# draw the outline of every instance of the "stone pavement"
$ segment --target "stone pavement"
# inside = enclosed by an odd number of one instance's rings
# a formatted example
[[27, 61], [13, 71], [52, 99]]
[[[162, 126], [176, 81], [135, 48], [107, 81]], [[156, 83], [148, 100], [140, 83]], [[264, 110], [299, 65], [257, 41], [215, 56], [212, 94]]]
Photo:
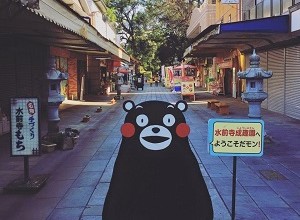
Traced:
[[[46, 184], [38, 193], [30, 194], [0, 193], [0, 219], [17, 220], [73, 220], [80, 219], [84, 220], [101, 219], [102, 208], [108, 187], [121, 138], [120, 128], [124, 120], [125, 113], [122, 109], [122, 100], [113, 105], [107, 104], [114, 94], [107, 97], [92, 97], [84, 102], [76, 101], [67, 101], [62, 106], [60, 114], [61, 119], [60, 126], [61, 130], [68, 127], [80, 130], [80, 136], [74, 149], [66, 151], [57, 150], [53, 152], [43, 154], [39, 157], [30, 157], [30, 176], [41, 174], [48, 174], [49, 178]], [[238, 157], [237, 166], [236, 219], [280, 220], [285, 219], [300, 219], [300, 154], [298, 141], [300, 136], [300, 121], [275, 113], [266, 110], [262, 110], [263, 119], [265, 123], [265, 129], [269, 138], [262, 157]], [[196, 96], [196, 101], [189, 102], [189, 108], [185, 115], [187, 122], [191, 128], [190, 140], [191, 146], [198, 160], [212, 199], [216, 220], [230, 220], [232, 184], [232, 157], [214, 157], [209, 155], [207, 149], [207, 121], [211, 118], [247, 118], [248, 105], [238, 100], [221, 96], [214, 96], [208, 93], [199, 91]], [[0, 136], [0, 188], [5, 187], [7, 183], [23, 175], [23, 158], [9, 157], [9, 135]], [[181, 98], [179, 94], [173, 93], [163, 87], [150, 87], [146, 85], [143, 91], [134, 91], [124, 95], [125, 99], [131, 99], [137, 103], [149, 100], [160, 100], [174, 102]], [[206, 107], [206, 100], [211, 98], [224, 100], [230, 104], [230, 116], [221, 116]], [[87, 113], [92, 117], [88, 123], [81, 122], [82, 117]], [[99, 105], [103, 106], [103, 111], [99, 113], [94, 112]], [[41, 128], [43, 135], [47, 131], [43, 122]]]

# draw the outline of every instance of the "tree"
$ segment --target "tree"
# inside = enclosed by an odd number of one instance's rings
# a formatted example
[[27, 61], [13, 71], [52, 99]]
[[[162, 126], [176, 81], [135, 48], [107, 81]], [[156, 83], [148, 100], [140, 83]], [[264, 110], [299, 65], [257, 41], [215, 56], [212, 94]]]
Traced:
[[[105, 2], [109, 9], [111, 9], [107, 11], [111, 14], [112, 10], [115, 14], [114, 18], [117, 24], [117, 30], [125, 49], [133, 55], [135, 55], [136, 49], [136, 41], [135, 39], [137, 30], [139, 29], [140, 22], [143, 22], [143, 14], [140, 10], [143, 3], [143, 0], [106, 0]], [[107, 16], [110, 18], [113, 16]]]
[[146, 70], [154, 72], [158, 71], [161, 65], [162, 64], [171, 65], [175, 57], [181, 58], [186, 47], [188, 41], [186, 37], [186, 32], [192, 11], [194, 7], [193, 1], [188, 0], [106, 0], [106, 3], [110, 10], [115, 12], [116, 21], [119, 25], [117, 27], [118, 32], [124, 45], [124, 49], [130, 54], [139, 59]]
[[156, 15], [159, 19], [160, 26], [164, 26], [164, 43], [160, 47], [157, 55], [162, 63], [168, 65], [172, 65], [174, 58], [176, 57], [180, 59], [182, 58], [184, 51], [187, 46], [188, 40], [186, 37], [186, 31], [188, 27], [192, 11], [195, 6], [194, 1], [178, 0], [167, 0], [163, 1], [157, 0], [155, 1], [150, 1], [151, 7], [153, 9], [159, 9], [157, 10], [152, 10]]

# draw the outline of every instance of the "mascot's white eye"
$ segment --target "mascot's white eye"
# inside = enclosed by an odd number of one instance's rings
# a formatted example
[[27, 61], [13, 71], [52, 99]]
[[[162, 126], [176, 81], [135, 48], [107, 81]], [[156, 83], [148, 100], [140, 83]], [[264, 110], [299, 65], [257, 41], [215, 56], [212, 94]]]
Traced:
[[175, 121], [175, 117], [171, 114], [166, 114], [163, 118], [163, 122], [166, 126], [170, 126], [174, 125]]
[[143, 127], [147, 125], [149, 121], [147, 116], [143, 114], [142, 114], [138, 116], [137, 115], [136, 121], [137, 125], [141, 127]]

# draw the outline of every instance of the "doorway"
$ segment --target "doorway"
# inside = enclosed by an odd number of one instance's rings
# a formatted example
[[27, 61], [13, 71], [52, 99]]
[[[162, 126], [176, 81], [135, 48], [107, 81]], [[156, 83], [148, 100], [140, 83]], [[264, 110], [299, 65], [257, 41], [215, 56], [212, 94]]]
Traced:
[[232, 80], [233, 76], [232, 69], [228, 68], [225, 69], [224, 80], [224, 85], [225, 95], [228, 96], [232, 96]]

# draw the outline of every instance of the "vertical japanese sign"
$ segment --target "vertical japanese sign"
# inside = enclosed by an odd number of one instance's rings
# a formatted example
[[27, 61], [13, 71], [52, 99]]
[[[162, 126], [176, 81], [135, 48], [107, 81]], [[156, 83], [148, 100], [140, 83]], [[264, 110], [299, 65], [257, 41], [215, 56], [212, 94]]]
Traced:
[[216, 156], [263, 156], [264, 132], [264, 123], [262, 120], [248, 119], [210, 119], [208, 123], [208, 148], [211, 155]]
[[11, 101], [11, 156], [24, 156], [35, 155], [39, 154], [39, 125], [38, 98], [12, 98]]

